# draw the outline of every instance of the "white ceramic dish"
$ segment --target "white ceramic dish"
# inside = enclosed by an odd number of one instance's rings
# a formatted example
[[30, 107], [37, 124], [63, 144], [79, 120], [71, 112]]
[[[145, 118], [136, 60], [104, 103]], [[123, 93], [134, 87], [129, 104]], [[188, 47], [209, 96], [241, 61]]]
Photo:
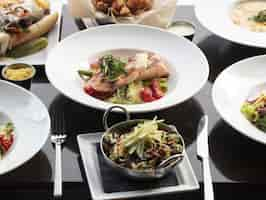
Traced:
[[266, 32], [253, 32], [247, 29], [234, 24], [230, 17], [230, 13], [233, 7], [239, 0], [223, 0], [219, 1], [207, 0], [202, 1], [200, 0], [195, 1], [195, 12], [198, 19], [201, 23], [203, 25], [209, 30], [215, 34], [221, 37], [234, 42], [245, 45], [257, 47], [266, 48]]
[[68, 97], [78, 102], [91, 107], [104, 110], [108, 108], [113, 104], [102, 101], [88, 95], [83, 90], [83, 85], [76, 71], [81, 68], [89, 68], [88, 59], [97, 53], [112, 49], [138, 49], [150, 51], [157, 53], [167, 60], [170, 65], [169, 91], [162, 99], [149, 103], [134, 105], [123, 105], [130, 112], [145, 112], [158, 110], [170, 107], [180, 103], [188, 99], [197, 93], [203, 86], [207, 80], [209, 72], [209, 68], [207, 60], [201, 50], [194, 44], [186, 39], [164, 31], [160, 29], [137, 25], [108, 25], [94, 28], [93, 28], [74, 34], [60, 42], [51, 52], [48, 57], [46, 65], [46, 72], [49, 80], [58, 90]]
[[20, 166], [33, 157], [42, 147], [45, 143], [49, 135], [50, 127], [50, 118], [47, 110], [44, 104], [34, 95], [28, 91], [22, 88], [8, 82], [0, 80], [0, 91], [4, 91], [1, 96], [0, 101], [0, 125], [10, 120], [14, 123], [15, 129], [14, 139], [14, 143], [11, 148], [3, 158], [0, 162], [0, 175], [8, 172]]
[[91, 194], [93, 200], [123, 199], [140, 197], [149, 196], [153, 196], [165, 194], [176, 193], [184, 192], [199, 189], [199, 185], [187, 155], [186, 152], [183, 161], [175, 167], [174, 170], [178, 184], [172, 186], [158, 187], [151, 189], [145, 189], [132, 191], [114, 192], [109, 193], [104, 191], [103, 181], [101, 172], [99, 164], [99, 154], [97, 154], [96, 144], [99, 144], [103, 133], [91, 133], [87, 134], [83, 134], [77, 136], [78, 143], [81, 154], [81, 156], [85, 170]]
[[264, 55], [243, 60], [235, 64], [228, 68], [219, 75], [214, 84], [212, 94], [213, 102], [217, 110], [220, 114], [224, 120], [237, 130], [252, 139], [261, 143], [266, 144], [266, 134], [258, 129], [248, 121], [240, 111], [241, 106], [246, 99], [258, 94], [262, 91], [266, 91], [266, 70], [265, 66], [266, 60], [266, 56]]
[[55, 0], [49, 2], [51, 2], [51, 12], [57, 12], [59, 13], [58, 20], [56, 24], [52, 30], [48, 33], [48, 46], [44, 49], [37, 53], [31, 55], [16, 59], [4, 58], [0, 58], [0, 65], [7, 65], [15, 63], [26, 63], [32, 65], [44, 65], [48, 54], [55, 45], [59, 42], [60, 36], [60, 31], [62, 16], [62, 6], [63, 4], [59, 1], [53, 1]]

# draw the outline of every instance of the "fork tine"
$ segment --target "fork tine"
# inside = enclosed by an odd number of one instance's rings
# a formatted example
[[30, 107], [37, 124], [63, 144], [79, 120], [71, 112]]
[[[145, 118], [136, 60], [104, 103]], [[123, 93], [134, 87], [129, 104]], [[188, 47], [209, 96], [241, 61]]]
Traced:
[[62, 111], [62, 120], [61, 118], [62, 126], [62, 130], [61, 128], [62, 134], [65, 134], [66, 130], [65, 123], [65, 113], [66, 112]]
[[63, 106], [58, 109], [56, 109], [53, 105], [50, 109], [51, 123], [51, 131], [53, 135], [58, 135], [58, 136], [62, 135], [66, 133], [66, 125], [65, 120], [66, 120], [65, 116], [65, 112], [64, 111]]
[[54, 132], [55, 132], [56, 126], [55, 111], [55, 110], [52, 106], [50, 109], [51, 124], [51, 131]]

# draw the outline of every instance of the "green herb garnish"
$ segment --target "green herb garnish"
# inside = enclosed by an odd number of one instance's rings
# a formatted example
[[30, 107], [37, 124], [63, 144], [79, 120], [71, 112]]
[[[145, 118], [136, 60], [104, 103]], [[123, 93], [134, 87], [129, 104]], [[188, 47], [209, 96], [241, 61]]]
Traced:
[[10, 135], [13, 131], [14, 130], [14, 126], [13, 123], [9, 122], [7, 124], [1, 127], [0, 128], [0, 132], [4, 132], [7, 134], [5, 135]]
[[100, 62], [101, 72], [109, 79], [107, 80], [113, 81], [117, 80], [118, 77], [123, 74], [126, 74], [125, 68], [126, 64], [127, 63], [123, 62], [119, 59], [114, 57], [115, 56], [110, 55], [106, 55], [101, 58], [100, 57]]
[[85, 70], [78, 70], [78, 73], [81, 79], [85, 81], [87, 81], [93, 76], [93, 72]]
[[242, 105], [241, 110], [242, 114], [252, 123], [258, 128], [265, 132], [266, 132], [266, 96], [265, 94], [261, 94], [259, 97], [252, 101], [247, 101]]

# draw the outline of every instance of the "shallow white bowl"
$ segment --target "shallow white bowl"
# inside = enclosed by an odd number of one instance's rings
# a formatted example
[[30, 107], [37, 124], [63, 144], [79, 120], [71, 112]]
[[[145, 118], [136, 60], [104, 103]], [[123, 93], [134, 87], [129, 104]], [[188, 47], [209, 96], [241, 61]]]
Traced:
[[215, 82], [213, 87], [212, 94], [213, 102], [217, 110], [224, 120], [234, 128], [245, 135], [254, 140], [262, 143], [266, 144], [266, 133], [258, 129], [248, 121], [240, 111], [242, 105], [245, 100], [249, 98], [257, 95], [261, 92], [266, 90], [266, 66], [265, 68], [266, 60], [266, 55], [246, 59], [234, 64], [222, 72], [218, 77]]
[[44, 104], [34, 95], [28, 91], [22, 88], [8, 82], [0, 80], [0, 91], [2, 91], [0, 102], [0, 126], [9, 121], [13, 122], [15, 127], [14, 143], [11, 148], [3, 158], [0, 162], [0, 175], [8, 172], [18, 167], [23, 164], [30, 159], [42, 148], [46, 141], [49, 135], [50, 127], [50, 118], [47, 110]]
[[77, 33], [65, 39], [57, 45], [49, 55], [46, 65], [46, 72], [49, 80], [58, 90], [68, 97], [78, 102], [88, 106], [104, 110], [113, 105], [113, 104], [102, 101], [88, 95], [83, 90], [83, 85], [76, 71], [81, 68], [89, 68], [89, 58], [99, 52], [112, 49], [140, 49], [154, 52], [160, 55], [170, 63], [170, 67], [169, 90], [165, 96], [159, 100], [150, 103], [131, 105], [124, 105], [129, 112], [145, 112], [158, 110], [170, 107], [186, 100], [196, 94], [203, 86], [207, 80], [209, 72], [209, 68], [208, 63], [204, 55], [196, 45], [186, 39], [167, 32], [160, 29], [139, 25], [108, 25], [94, 28]]
[[195, 12], [197, 17], [201, 24], [207, 28], [210, 31], [219, 36], [223, 38], [240, 44], [257, 47], [266, 48], [266, 32], [253, 32], [247, 29], [234, 24], [230, 17], [230, 13], [233, 7], [239, 0], [206, 0], [202, 1], [200, 0], [195, 1]]

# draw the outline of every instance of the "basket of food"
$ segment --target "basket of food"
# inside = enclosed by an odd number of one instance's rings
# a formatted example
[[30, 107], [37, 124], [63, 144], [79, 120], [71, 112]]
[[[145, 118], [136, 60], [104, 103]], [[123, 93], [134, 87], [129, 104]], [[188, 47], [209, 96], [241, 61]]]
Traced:
[[165, 28], [169, 26], [175, 14], [177, 0], [85, 0], [70, 0], [69, 4], [72, 15], [76, 17], [89, 17], [95, 19], [99, 24], [114, 23], [139, 24], [141, 24]]

